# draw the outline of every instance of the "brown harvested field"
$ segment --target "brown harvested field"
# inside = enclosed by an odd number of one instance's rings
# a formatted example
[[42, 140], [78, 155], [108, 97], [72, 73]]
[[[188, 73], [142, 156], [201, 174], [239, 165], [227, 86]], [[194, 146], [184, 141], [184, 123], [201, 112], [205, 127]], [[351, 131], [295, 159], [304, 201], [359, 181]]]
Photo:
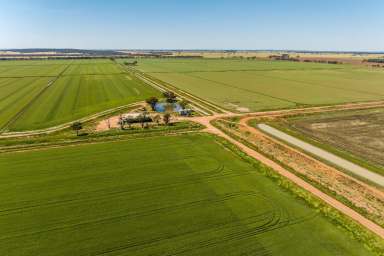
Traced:
[[288, 120], [289, 126], [322, 143], [324, 143], [343, 151], [350, 153], [353, 155], [366, 160], [375, 165], [379, 166], [380, 168], [384, 167], [384, 108], [367, 110], [357, 111], [350, 111], [322, 114], [311, 115], [302, 117], [295, 117]]

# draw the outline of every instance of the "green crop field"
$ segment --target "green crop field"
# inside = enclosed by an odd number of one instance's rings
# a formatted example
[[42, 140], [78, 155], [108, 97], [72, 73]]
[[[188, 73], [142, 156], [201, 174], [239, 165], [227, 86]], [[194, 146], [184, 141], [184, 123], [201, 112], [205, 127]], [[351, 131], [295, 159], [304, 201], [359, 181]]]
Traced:
[[68, 122], [108, 109], [143, 100], [148, 97], [159, 95], [157, 91], [126, 73], [122, 67], [108, 60], [48, 60], [44, 61], [0, 61], [0, 129], [4, 130], [19, 131], [46, 128]]
[[45, 77], [56, 76], [62, 71], [63, 71], [66, 66], [64, 65], [59, 64], [47, 65], [42, 65], [35, 64], [31, 65], [12, 65], [8, 66], [0, 65], [0, 78], [11, 78], [34, 77]]
[[242, 112], [295, 107], [296, 106], [304, 106], [334, 104], [378, 100], [384, 100], [384, 71], [379, 69], [370, 69], [363, 67], [357, 67], [349, 65], [339, 65], [312, 63], [304, 63], [277, 61], [243, 60], [192, 59], [139, 59], [137, 69], [176, 87], [228, 109]]
[[138, 255], [340, 255], [370, 255], [364, 246], [352, 239], [345, 231], [334, 226], [330, 221], [259, 173], [256, 169], [217, 143], [209, 136], [196, 134], [81, 145], [4, 154], [0, 154], [0, 186], [1, 190], [0, 213], [0, 255]]
[[29, 77], [24, 78], [0, 78], [0, 127], [4, 127], [6, 123], [26, 106], [29, 102], [34, 99], [44, 87], [48, 83], [50, 79], [49, 78]]

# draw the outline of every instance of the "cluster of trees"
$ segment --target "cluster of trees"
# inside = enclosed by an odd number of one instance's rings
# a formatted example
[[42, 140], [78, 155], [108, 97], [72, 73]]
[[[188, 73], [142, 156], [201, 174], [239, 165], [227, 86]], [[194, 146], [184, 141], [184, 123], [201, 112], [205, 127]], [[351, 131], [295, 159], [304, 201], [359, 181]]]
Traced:
[[119, 123], [122, 130], [124, 129], [125, 125], [128, 125], [129, 128], [131, 128], [131, 125], [135, 123], [140, 123], [142, 128], [147, 127], [149, 122], [152, 122], [152, 118], [150, 117], [146, 111], [145, 111], [142, 113], [137, 117], [132, 118], [128, 117], [129, 118], [124, 118], [120, 117], [120, 119]]
[[167, 102], [169, 103], [173, 103], [177, 102], [177, 97], [175, 93], [171, 91], [167, 91], [163, 93], [164, 98], [165, 97]]
[[341, 64], [343, 63], [338, 61], [332, 60], [316, 60], [306, 59], [302, 61], [307, 63], [309, 62], [318, 63], [333, 64]]
[[[148, 123], [152, 122], [156, 122], [158, 125], [162, 119], [164, 123], [164, 124], [169, 125], [171, 121], [171, 114], [169, 113], [165, 113], [162, 118], [160, 115], [156, 115], [151, 118], [148, 114], [147, 112], [143, 112], [139, 117], [135, 118], [120, 118], [119, 125], [120, 123], [120, 127], [123, 131], [125, 129], [125, 125], [128, 125], [129, 128], [131, 128], [131, 125], [135, 123], [140, 123], [142, 128], [148, 128]], [[83, 126], [81, 122], [77, 121], [77, 122], [72, 123], [71, 128], [75, 131], [77, 136], [80, 136], [80, 132], [83, 128]]]
[[148, 124], [152, 122], [156, 122], [158, 124], [160, 123], [161, 119], [163, 120], [164, 124], [169, 125], [171, 120], [171, 114], [169, 113], [165, 113], [162, 118], [159, 114], [152, 117], [149, 116], [147, 112], [143, 112], [142, 114], [135, 118], [122, 118], [121, 116], [119, 123], [122, 130], [124, 130], [127, 124], [130, 129], [132, 124], [136, 123], [140, 123], [142, 128], [148, 128]]
[[[166, 102], [169, 103], [173, 103], [177, 102], [177, 95], [170, 91], [166, 91], [168, 92], [164, 92], [163, 95], [166, 99]], [[147, 99], [146, 98], [146, 103], [147, 103], [151, 106], [152, 110], [155, 110], [156, 105], [159, 101], [160, 100], [156, 97], [151, 97]], [[183, 99], [178, 103], [184, 110], [189, 103], [189, 102]]]

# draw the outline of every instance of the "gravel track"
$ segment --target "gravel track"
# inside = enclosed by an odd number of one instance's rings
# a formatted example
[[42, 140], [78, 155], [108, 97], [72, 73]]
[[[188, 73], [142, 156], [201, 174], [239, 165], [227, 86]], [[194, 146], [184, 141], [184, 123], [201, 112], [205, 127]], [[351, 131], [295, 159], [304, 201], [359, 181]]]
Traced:
[[275, 128], [265, 124], [258, 124], [257, 126], [260, 130], [280, 139], [301, 149], [325, 160], [346, 170], [354, 174], [370, 181], [381, 186], [384, 186], [384, 177], [365, 168], [355, 164], [334, 154], [328, 152], [320, 148], [303, 141], [285, 133]]

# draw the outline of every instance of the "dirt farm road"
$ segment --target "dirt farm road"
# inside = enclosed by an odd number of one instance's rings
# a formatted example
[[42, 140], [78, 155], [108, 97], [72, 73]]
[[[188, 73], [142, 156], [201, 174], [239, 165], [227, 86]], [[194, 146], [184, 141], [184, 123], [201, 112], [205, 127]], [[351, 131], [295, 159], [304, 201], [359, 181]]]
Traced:
[[381, 186], [384, 186], [384, 177], [371, 171], [367, 169], [357, 165], [351, 162], [326, 151], [296, 138], [270, 126], [265, 124], [257, 124], [258, 128], [265, 132], [286, 142], [293, 145], [298, 147], [303, 150], [317, 156], [350, 172], [356, 175], [368, 180]]

